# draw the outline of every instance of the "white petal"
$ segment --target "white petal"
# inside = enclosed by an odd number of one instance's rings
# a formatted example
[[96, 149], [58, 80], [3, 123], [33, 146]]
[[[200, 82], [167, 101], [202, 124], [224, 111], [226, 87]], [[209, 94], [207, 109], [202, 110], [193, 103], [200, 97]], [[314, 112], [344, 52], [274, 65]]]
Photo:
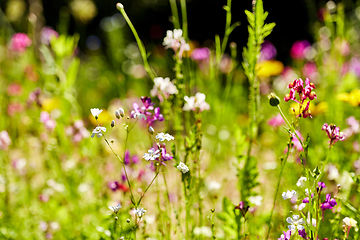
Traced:
[[286, 220], [288, 223], [293, 224], [294, 222], [292, 218], [290, 217], [289, 216]]
[[288, 225], [289, 230], [293, 231], [294, 230], [296, 229], [294, 225]]
[[297, 229], [299, 230], [303, 230], [305, 228], [301, 225], [297, 225]]
[[304, 224], [305, 222], [303, 218], [301, 218], [298, 222], [298, 224]]
[[299, 215], [293, 215], [293, 219], [294, 221], [298, 221], [299, 219]]

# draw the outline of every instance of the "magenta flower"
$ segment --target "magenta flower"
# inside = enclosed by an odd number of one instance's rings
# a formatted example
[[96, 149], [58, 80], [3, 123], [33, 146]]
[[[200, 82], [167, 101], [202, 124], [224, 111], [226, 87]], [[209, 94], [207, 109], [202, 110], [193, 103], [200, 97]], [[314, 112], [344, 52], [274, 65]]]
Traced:
[[[312, 100], [318, 97], [316, 95], [312, 90], [315, 89], [315, 85], [307, 78], [306, 77], [305, 84], [304, 86], [304, 82], [300, 77], [299, 79], [295, 79], [294, 82], [289, 84], [288, 87], [290, 89], [290, 93], [285, 95], [284, 99], [287, 103], [290, 99], [300, 104], [299, 117], [303, 117], [305, 118], [309, 117], [312, 118], [309, 108], [310, 104], [309, 100], [304, 108], [305, 100], [307, 99]], [[298, 96], [295, 96], [297, 92]]]
[[320, 207], [322, 211], [325, 211], [327, 209], [332, 209], [336, 204], [337, 206], [337, 203], [335, 199], [330, 197], [332, 196], [329, 194], [327, 194], [326, 197], [325, 201], [322, 203]]
[[306, 52], [310, 49], [311, 45], [310, 44], [307, 40], [302, 40], [304, 41], [296, 41], [293, 45], [290, 51], [290, 54], [293, 59], [298, 59], [300, 60], [305, 58], [305, 56]]
[[317, 192], [322, 191], [323, 188], [327, 188], [326, 187], [325, 183], [321, 182], [318, 182]]
[[119, 183], [116, 181], [112, 181], [108, 182], [108, 186], [114, 193], [118, 188], [119, 190]]
[[331, 124], [329, 125], [326, 123], [325, 123], [322, 128], [323, 131], [327, 131], [326, 132], [329, 138], [330, 139], [329, 144], [330, 147], [334, 145], [337, 141], [341, 141], [345, 140], [345, 135], [341, 132], [340, 131], [338, 126], [337, 128], [335, 124]]
[[[133, 109], [131, 112], [131, 117], [134, 118], [142, 119], [147, 122], [147, 123], [150, 127], [152, 125], [154, 121], [158, 120], [159, 121], [163, 121], [165, 120], [163, 116], [160, 111], [160, 108], [158, 107], [154, 109], [154, 107], [155, 103], [152, 103], [151, 98], [147, 97], [141, 97], [141, 100], [144, 106], [140, 107], [137, 103], [133, 103]], [[155, 111], [153, 112], [149, 112], [153, 110]]]
[[51, 130], [55, 128], [56, 124], [56, 122], [52, 119], [51, 118], [48, 112], [43, 111], [42, 113], [41, 111], [40, 120], [43, 124], [44, 122], [45, 127], [47, 130]]
[[209, 49], [205, 47], [203, 48], [197, 48], [193, 50], [191, 54], [191, 58], [195, 61], [208, 61], [210, 56], [210, 52], [211, 53]]
[[291, 230], [285, 231], [287, 232], [283, 231], [283, 233], [280, 238], [277, 239], [280, 240], [290, 240], [291, 234]]
[[13, 35], [10, 44], [10, 50], [14, 51], [15, 52], [23, 52], [25, 51], [27, 47], [29, 47], [32, 43], [31, 39], [26, 35], [28, 34], [22, 33], [17, 33]]
[[301, 229], [303, 230], [298, 230], [298, 234], [304, 239], [307, 239], [307, 237], [305, 229]]

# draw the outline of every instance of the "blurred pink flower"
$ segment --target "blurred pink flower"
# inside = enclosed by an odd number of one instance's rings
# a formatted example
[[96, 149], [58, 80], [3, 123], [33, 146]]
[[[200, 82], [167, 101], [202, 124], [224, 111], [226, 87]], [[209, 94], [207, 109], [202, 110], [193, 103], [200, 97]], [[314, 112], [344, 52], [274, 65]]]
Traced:
[[55, 37], [58, 38], [59, 36], [59, 34], [54, 30], [50, 27], [43, 27], [41, 31], [41, 42], [46, 45], [49, 45], [50, 43], [51, 38]]
[[268, 125], [272, 126], [273, 127], [278, 127], [284, 124], [285, 124], [285, 122], [280, 113], [277, 114], [277, 115], [268, 120]]
[[22, 33], [17, 33], [13, 35], [10, 44], [10, 50], [17, 52], [23, 52], [25, 51], [27, 47], [29, 47], [32, 43], [31, 39], [26, 35], [28, 34]]
[[15, 83], [11, 83], [11, 85], [10, 83], [7, 89], [7, 92], [9, 96], [17, 96], [21, 95], [22, 91], [22, 88], [20, 84]]
[[309, 42], [306, 40], [302, 40], [304, 41], [296, 41], [293, 45], [290, 51], [290, 54], [293, 59], [298, 59], [300, 60], [305, 58], [305, 55], [307, 51], [308, 51], [311, 46]]
[[9, 116], [13, 116], [17, 113], [21, 112], [23, 110], [23, 106], [19, 103], [15, 102], [13, 103], [11, 103], [8, 105], [7, 112]]
[[7, 150], [9, 145], [11, 144], [11, 140], [7, 131], [5, 130], [4, 130], [0, 132], [0, 149], [3, 150]]
[[210, 52], [211, 53], [209, 49], [205, 47], [203, 48], [197, 48], [193, 50], [191, 54], [191, 58], [196, 61], [208, 61], [210, 56]]
[[272, 59], [276, 57], [277, 53], [276, 49], [272, 43], [270, 41], [266, 40], [265, 40], [261, 47], [261, 52], [259, 60], [259, 62], [263, 61], [267, 61]]
[[42, 111], [40, 116], [40, 120], [43, 124], [44, 123], [46, 129], [49, 130], [53, 130], [55, 128], [56, 124], [56, 122], [52, 119], [51, 118], [48, 112]]
[[316, 79], [318, 76], [319, 75], [316, 64], [313, 62], [306, 62], [303, 68], [302, 67], [302, 72], [304, 76], [307, 76], [312, 79]]

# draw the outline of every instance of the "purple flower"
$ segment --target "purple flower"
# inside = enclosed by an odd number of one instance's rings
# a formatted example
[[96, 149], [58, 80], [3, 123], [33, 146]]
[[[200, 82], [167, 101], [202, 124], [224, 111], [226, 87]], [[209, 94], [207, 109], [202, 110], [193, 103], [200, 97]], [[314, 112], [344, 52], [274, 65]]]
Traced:
[[245, 207], [245, 205], [244, 201], [241, 201], [238, 206], [235, 206], [235, 209], [241, 210], [240, 211], [245, 218], [245, 215], [249, 209], [249, 206]]
[[[131, 113], [131, 117], [134, 118], [138, 117], [138, 119], [142, 119], [146, 121], [149, 126], [151, 126], [152, 125], [154, 121], [158, 120], [159, 121], [164, 121], [164, 117], [163, 116], [160, 112], [160, 108], [158, 107], [154, 109], [153, 105], [156, 103], [152, 103], [150, 98], [148, 97], [141, 97], [141, 100], [144, 106], [140, 107], [137, 103], [133, 103], [133, 109]], [[153, 112], [149, 112], [153, 110], [155, 111]]]
[[285, 231], [287, 232], [283, 231], [283, 233], [280, 238], [277, 239], [280, 240], [290, 240], [291, 234], [291, 230]]
[[356, 58], [352, 58], [350, 61], [350, 71], [354, 73], [357, 77], [360, 77], [360, 59]]
[[317, 192], [318, 191], [319, 192], [320, 191], [321, 192], [323, 188], [327, 188], [326, 187], [325, 183], [321, 182], [318, 182]]
[[54, 30], [50, 27], [43, 27], [41, 31], [41, 42], [46, 45], [49, 45], [50, 43], [51, 38], [55, 38], [54, 37], [58, 38], [59, 36], [59, 34]]
[[23, 52], [25, 51], [27, 47], [29, 47], [32, 43], [31, 39], [26, 35], [28, 34], [22, 33], [17, 33], [13, 35], [10, 44], [10, 50], [17, 52]]
[[165, 161], [172, 160], [173, 158], [173, 156], [172, 156], [166, 152], [165, 143], [161, 149], [161, 159]]
[[326, 132], [329, 138], [330, 139], [329, 144], [330, 147], [336, 143], [337, 141], [341, 141], [345, 140], [345, 135], [341, 132], [340, 131], [338, 126], [337, 128], [335, 124], [331, 124], [329, 125], [326, 123], [325, 123], [322, 128], [323, 131], [327, 131]]
[[112, 181], [108, 182], [108, 186], [114, 193], [118, 188], [119, 190], [119, 183], [116, 181]]
[[261, 52], [259, 60], [259, 62], [263, 61], [267, 61], [272, 59], [276, 57], [277, 53], [276, 49], [273, 44], [269, 41], [265, 40], [261, 47]]
[[337, 206], [337, 203], [335, 199], [330, 197], [332, 196], [329, 194], [327, 194], [326, 197], [325, 201], [320, 205], [322, 206], [320, 206], [322, 211], [325, 211], [327, 209], [332, 209], [336, 204]]
[[191, 54], [191, 58], [196, 61], [208, 61], [210, 56], [210, 52], [211, 53], [209, 49], [205, 47], [203, 48], [197, 48], [193, 50]]
[[130, 152], [127, 150], [126, 149], [124, 159], [124, 163], [125, 165], [129, 165], [130, 163]]
[[305, 197], [307, 198], [304, 198], [302, 202], [305, 203], [309, 203], [309, 197]]
[[298, 234], [304, 239], [307, 239], [307, 237], [305, 229], [301, 229], [303, 230], [298, 230]]

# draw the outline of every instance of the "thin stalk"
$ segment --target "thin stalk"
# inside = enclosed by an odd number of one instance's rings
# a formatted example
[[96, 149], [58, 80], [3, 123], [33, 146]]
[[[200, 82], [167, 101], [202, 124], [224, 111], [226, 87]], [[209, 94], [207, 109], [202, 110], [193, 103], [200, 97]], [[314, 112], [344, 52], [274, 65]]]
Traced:
[[183, 22], [182, 28], [185, 40], [187, 41], [188, 39], [188, 28], [187, 15], [186, 4], [186, 0], [180, 0], [182, 16], [182, 24]]
[[173, 17], [172, 15], [172, 18], [175, 30], [176, 29], [180, 29], [179, 17], [178, 12], [176, 0], [170, 0], [170, 5]]
[[156, 73], [152, 70], [148, 62], [147, 57], [146, 50], [144, 45], [139, 37], [137, 32], [131, 21], [127, 15], [124, 9], [124, 7], [121, 3], [117, 3], [117, 8], [123, 16], [125, 20], [130, 28], [135, 38], [139, 48], [140, 52], [142, 58], [144, 63], [144, 67], [146, 71], [152, 80], [156, 77]]
[[222, 55], [225, 51], [226, 46], [228, 41], [229, 35], [228, 29], [230, 29], [232, 15], [231, 17], [231, 4], [232, 0], [227, 0], [227, 6], [223, 8], [226, 8], [226, 13], [227, 11], [226, 17], [225, 32], [224, 37], [221, 48], [221, 53]]
[[141, 202], [141, 201], [152, 184], [158, 175], [159, 173], [159, 169], [158, 171], [150, 183], [145, 190], [143, 194], [139, 200], [137, 204], [137, 206], [139, 206]]

